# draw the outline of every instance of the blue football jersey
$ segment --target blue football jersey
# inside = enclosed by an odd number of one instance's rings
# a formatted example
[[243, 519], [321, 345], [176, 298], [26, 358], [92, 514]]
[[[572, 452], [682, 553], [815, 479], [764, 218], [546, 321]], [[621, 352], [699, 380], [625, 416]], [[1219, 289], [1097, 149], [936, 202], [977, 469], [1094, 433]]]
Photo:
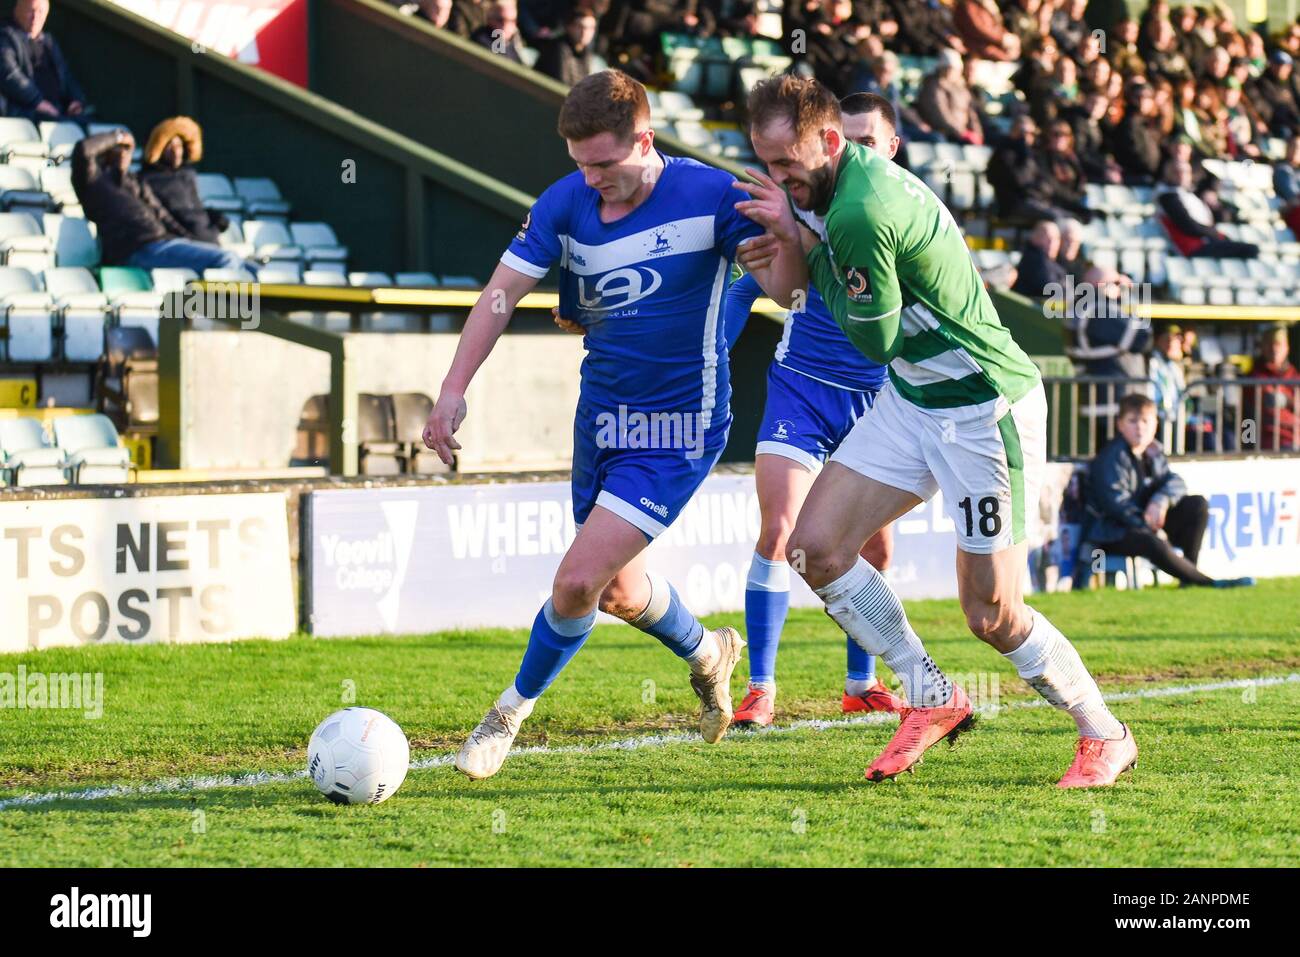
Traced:
[[734, 209], [734, 204], [749, 197], [733, 187], [731, 174], [689, 159], [664, 156], [665, 166], [650, 196], [629, 214], [609, 224], [600, 220], [599, 193], [587, 186], [579, 170], [554, 183], [539, 198], [500, 262], [539, 280], [554, 266], [559, 266], [560, 314], [584, 326], [587, 353], [582, 366], [581, 400], [586, 406], [612, 410], [621, 405], [633, 411], [699, 412], [704, 428], [727, 421], [730, 395], [729, 366], [722, 314], [731, 266], [738, 244], [764, 230]]
[[[787, 313], [782, 338], [776, 349], [775, 361], [787, 369], [839, 387], [856, 391], [879, 391], [887, 376], [887, 366], [869, 360], [846, 337], [815, 288], [810, 285], [805, 311]], [[750, 314], [753, 302], [764, 293], [752, 275], [744, 274], [732, 284], [728, 294], [725, 313], [726, 334], [729, 346], [734, 344]]]

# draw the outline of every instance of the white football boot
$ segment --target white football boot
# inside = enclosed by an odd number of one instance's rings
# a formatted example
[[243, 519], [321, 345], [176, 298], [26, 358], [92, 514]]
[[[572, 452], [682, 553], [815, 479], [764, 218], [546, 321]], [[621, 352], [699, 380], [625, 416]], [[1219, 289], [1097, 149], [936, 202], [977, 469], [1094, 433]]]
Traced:
[[455, 767], [474, 781], [490, 777], [499, 771], [524, 720], [531, 714], [536, 699], [523, 699], [522, 704], [512, 707], [506, 701], [513, 689], [508, 689], [491, 708], [460, 749], [455, 759]]
[[693, 663], [690, 685], [701, 701], [700, 722], [700, 733], [707, 743], [719, 742], [734, 719], [730, 686], [733, 673], [746, 643], [735, 628], [723, 627], [712, 631], [719, 653], [716, 659], [703, 664], [707, 670], [697, 671]]

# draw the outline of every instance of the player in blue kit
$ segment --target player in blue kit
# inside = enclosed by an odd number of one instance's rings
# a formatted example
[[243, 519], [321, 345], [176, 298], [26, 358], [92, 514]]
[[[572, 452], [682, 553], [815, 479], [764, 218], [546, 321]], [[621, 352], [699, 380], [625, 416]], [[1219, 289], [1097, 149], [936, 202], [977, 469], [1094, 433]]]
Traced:
[[[780, 637], [789, 606], [790, 570], [785, 544], [816, 475], [858, 419], [869, 411], [887, 375], [885, 366], [868, 359], [848, 341], [815, 288], [809, 287], [805, 308], [787, 313], [783, 334], [768, 372], [767, 395], [756, 447], [755, 473], [762, 527], [747, 582], [744, 610], [750, 662], [749, 690], [734, 716], [735, 723], [763, 727], [773, 722], [776, 691], [775, 668]], [[841, 101], [845, 136], [892, 160], [899, 146], [896, 115], [888, 99], [860, 92]], [[846, 674], [841, 710], [845, 713], [900, 710], [903, 704], [875, 674], [875, 658], [846, 635]], [[754, 277], [747, 273], [731, 285], [726, 303], [726, 330], [729, 346], [737, 340], [762, 289]], [[892, 550], [892, 532], [888, 525], [868, 541], [861, 555], [881, 572], [887, 568]], [[762, 262], [766, 253], [761, 240], [740, 255], [741, 262]]]
[[[598, 607], [651, 634], [689, 664], [691, 686], [701, 701], [700, 732], [707, 742], [719, 741], [733, 719], [729, 682], [744, 643], [735, 629], [706, 630], [663, 577], [647, 572], [642, 552], [680, 513], [722, 452], [731, 420], [729, 362], [721, 311], [737, 246], [764, 231], [734, 208], [745, 197], [729, 174], [688, 159], [666, 157], [655, 149], [645, 88], [620, 71], [606, 70], [574, 85], [562, 106], [557, 127], [579, 169], [550, 186], [538, 199], [467, 319], [457, 351], [425, 430], [425, 442], [449, 465], [459, 444], [453, 436], [466, 415], [465, 390], [507, 324], [518, 301], [558, 265], [561, 314], [583, 326], [585, 350], [576, 418], [572, 487], [577, 536], [559, 565], [551, 595], [536, 617], [518, 674], [459, 750], [455, 766], [473, 779], [495, 775], [535, 702], [590, 635]], [[806, 266], [797, 250], [782, 246], [755, 269], [767, 293], [787, 305], [807, 281]]]

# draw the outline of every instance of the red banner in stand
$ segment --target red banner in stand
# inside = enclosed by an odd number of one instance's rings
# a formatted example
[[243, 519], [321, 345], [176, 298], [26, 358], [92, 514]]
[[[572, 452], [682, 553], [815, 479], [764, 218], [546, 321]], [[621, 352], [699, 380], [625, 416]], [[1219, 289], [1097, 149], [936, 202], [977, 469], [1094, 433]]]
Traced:
[[190, 39], [196, 52], [225, 55], [246, 64], [258, 67], [305, 88], [307, 84], [307, 0], [113, 0], [120, 6]]

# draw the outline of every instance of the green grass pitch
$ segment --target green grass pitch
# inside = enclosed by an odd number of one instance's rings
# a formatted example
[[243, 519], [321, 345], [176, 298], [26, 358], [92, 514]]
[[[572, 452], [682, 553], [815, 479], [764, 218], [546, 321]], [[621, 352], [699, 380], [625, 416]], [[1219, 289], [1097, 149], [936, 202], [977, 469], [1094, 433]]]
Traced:
[[[677, 737], [693, 728], [695, 704], [683, 665], [654, 641], [624, 626], [601, 627], [539, 705], [517, 743], [544, 749], [512, 757], [495, 779], [472, 784], [446, 764], [413, 769], [398, 794], [382, 806], [342, 807], [327, 803], [304, 777], [240, 787], [138, 789], [163, 780], [301, 770], [309, 733], [325, 715], [352, 702], [392, 715], [412, 740], [414, 763], [452, 752], [515, 671], [527, 634], [502, 630], [417, 637], [71, 649], [0, 657], [0, 672], [103, 672], [105, 710], [97, 721], [71, 710], [0, 710], [0, 864], [29, 866], [564, 865], [703, 866], [713, 865], [1274, 866], [1300, 864], [1300, 824], [1294, 810], [1300, 737], [1300, 681], [1213, 690], [1186, 690], [1235, 678], [1285, 677], [1300, 672], [1300, 579], [1278, 579], [1233, 592], [1159, 590], [1035, 596], [1032, 602], [1072, 638], [1108, 694], [1171, 688], [1169, 696], [1130, 696], [1113, 707], [1135, 730], [1141, 751], [1138, 769], [1109, 791], [1061, 793], [1053, 785], [1073, 756], [1074, 725], [1051, 708], [1024, 706], [1035, 697], [996, 653], [967, 635], [955, 601], [910, 602], [911, 621], [945, 670], [996, 682], [1004, 709], [981, 720], [955, 749], [940, 743], [914, 774], [879, 786], [863, 781], [863, 769], [892, 734], [892, 723], [842, 723], [838, 708], [844, 640], [820, 611], [793, 612], [782, 643], [778, 724], [823, 717], [834, 724], [759, 734], [733, 732], [717, 747]], [[26, 804], [15, 797], [113, 785], [136, 790]], [[623, 750], [610, 745], [659, 735], [669, 742]], [[709, 622], [741, 625], [741, 615], [722, 615]]]

